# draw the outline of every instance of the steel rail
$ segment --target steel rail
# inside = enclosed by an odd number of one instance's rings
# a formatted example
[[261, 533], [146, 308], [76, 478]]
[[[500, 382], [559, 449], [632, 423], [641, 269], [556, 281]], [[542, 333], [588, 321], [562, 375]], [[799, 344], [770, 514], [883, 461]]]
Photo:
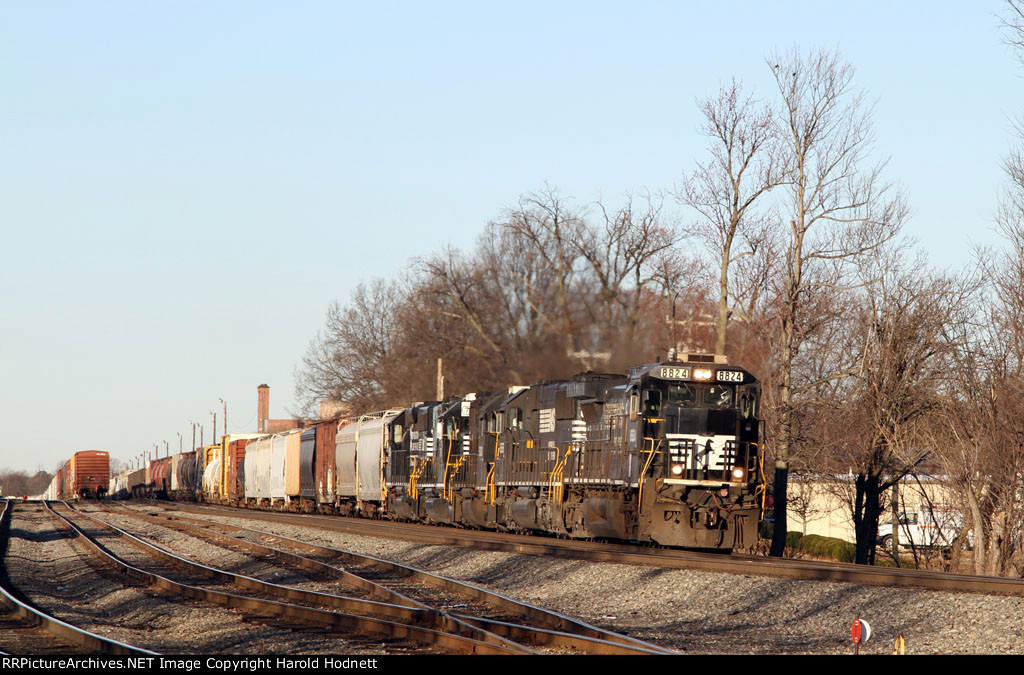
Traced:
[[201, 512], [217, 512], [234, 517], [276, 521], [286, 518], [292, 523], [372, 536], [389, 536], [388, 530], [401, 539], [438, 545], [454, 545], [496, 551], [615, 563], [637, 564], [677, 569], [693, 569], [714, 572], [840, 583], [923, 588], [931, 590], [1024, 596], [1024, 580], [879, 566], [873, 567], [840, 562], [771, 558], [740, 554], [705, 553], [678, 549], [650, 548], [636, 545], [519, 535], [498, 532], [439, 527], [425, 527], [421, 524], [359, 519], [335, 516], [268, 512], [220, 505], [199, 505], [175, 503], [176, 508]]
[[[421, 627], [374, 618], [318, 609], [289, 603], [238, 595], [179, 583], [160, 575], [134, 567], [106, 549], [72, 520], [56, 512], [48, 502], [45, 506], [53, 516], [61, 520], [80, 537], [97, 557], [128, 575], [161, 589], [189, 598], [237, 609], [244, 609], [334, 627], [348, 629], [365, 634], [380, 635], [408, 640], [458, 652], [482, 654], [515, 654], [532, 652], [518, 645], [511, 646], [484, 642], [462, 636]], [[70, 509], [77, 514], [95, 522], [130, 541], [155, 549], [177, 560], [186, 567], [205, 567], [177, 557], [149, 544], [118, 528], [88, 514]], [[206, 568], [230, 576], [230, 573]], [[501, 638], [497, 638], [501, 642], [508, 642]]]
[[460, 614], [452, 614], [469, 623], [476, 625], [493, 633], [509, 637], [516, 640], [533, 640], [548, 646], [579, 650], [584, 644], [586, 653], [597, 655], [634, 655], [641, 654], [656, 655], [679, 654], [653, 644], [650, 649], [572, 633], [536, 628], [526, 629], [523, 625]]
[[[606, 643], [618, 644], [629, 653], [679, 654], [670, 649], [611, 631], [606, 630], [553, 611], [518, 601], [473, 584], [458, 581], [435, 574], [375, 557], [309, 543], [260, 530], [256, 530], [235, 525], [164, 514], [165, 519], [191, 523], [206, 532], [213, 526], [229, 532], [245, 533], [284, 542], [291, 546], [324, 556], [339, 557], [361, 564], [374, 565], [390, 568], [408, 577], [430, 586], [486, 602], [491, 605], [552, 627], [558, 633], [575, 635], [578, 643], [583, 638], [596, 640], [597, 653], [608, 653]], [[549, 635], [541, 640], [552, 640]]]
[[[303, 568], [321, 572], [343, 574], [346, 579], [353, 577], [367, 586], [377, 590], [378, 594], [384, 595], [404, 605], [395, 607], [395, 613], [445, 633], [452, 633], [491, 644], [497, 644], [515, 649], [521, 647], [518, 643], [494, 634], [379, 585], [322, 563], [250, 542], [241, 542], [236, 538], [221, 536], [219, 540], [229, 545], [242, 545], [250, 550], [267, 555], [278, 553], [292, 561], [304, 562]], [[300, 600], [314, 604], [332, 605], [331, 599], [335, 599], [338, 607], [353, 607], [355, 603], [366, 601], [305, 591], [275, 584], [213, 568], [181, 558], [87, 513], [66, 506], [121, 535], [127, 535], [128, 541], [145, 552], [196, 572], [227, 583], [235, 583], [243, 587], [257, 590], [286, 599]], [[211, 532], [203, 528], [190, 528], [195, 536], [211, 536]], [[373, 603], [370, 608], [380, 608], [382, 603]], [[155, 518], [159, 525], [168, 526]]]
[[[129, 542], [145, 551], [176, 564], [185, 564], [191, 569], [225, 582], [287, 598], [328, 605], [343, 609], [392, 617], [406, 622], [424, 625], [437, 623], [436, 612], [424, 604], [388, 588], [341, 569], [313, 560], [200, 528], [180, 525], [179, 530], [195, 536], [214, 540], [224, 546], [275, 557], [302, 569], [336, 579], [353, 588], [383, 599], [379, 602], [328, 594], [304, 591], [213, 568], [181, 558], [147, 542], [141, 542], [129, 533]], [[121, 514], [166, 527], [171, 527], [165, 519], [123, 510]], [[72, 509], [106, 526], [113, 526], [84, 512]]]
[[[457, 613], [431, 610], [430, 615], [439, 617], [438, 627], [447, 630], [458, 629], [451, 626], [452, 620], [507, 638], [517, 643], [527, 643], [585, 652], [591, 654], [659, 654], [676, 653], [654, 645], [647, 648], [574, 633], [550, 630]], [[118, 510], [117, 514], [172, 528], [199, 538], [208, 538], [230, 547], [282, 558], [291, 562], [304, 561], [312, 565], [302, 565], [306, 569], [324, 567], [333, 570], [338, 569], [324, 563], [235, 537], [220, 534], [211, 530], [222, 524], [188, 519], [176, 519], [169, 516], [153, 516], [129, 510]], [[455, 587], [446, 586], [443, 590], [476, 596], [474, 588], [466, 589], [461, 582], [455, 582]], [[223, 526], [232, 531], [245, 531], [234, 526]], [[184, 520], [191, 522], [201, 522], [203, 526], [186, 524]], [[399, 566], [400, 571], [411, 568]], [[510, 609], [505, 605], [501, 609]]]
[[[135, 656], [148, 655], [157, 655], [157, 653], [103, 637], [72, 625], [33, 607], [15, 597], [8, 588], [0, 585], [0, 601], [15, 614], [27, 622], [41, 626], [54, 636], [91, 651], [102, 654]], [[7, 543], [13, 510], [12, 501], [7, 500], [0, 518], [0, 539], [2, 539], [2, 551], [0, 551], [0, 561], [4, 566], [6, 579], [6, 561]]]

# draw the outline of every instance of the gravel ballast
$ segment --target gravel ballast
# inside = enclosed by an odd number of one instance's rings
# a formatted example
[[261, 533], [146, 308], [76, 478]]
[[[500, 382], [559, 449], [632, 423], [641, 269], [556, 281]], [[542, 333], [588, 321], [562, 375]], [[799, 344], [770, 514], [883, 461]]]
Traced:
[[581, 561], [444, 546], [434, 546], [247, 519], [243, 517], [203, 516], [188, 512], [187, 517], [203, 517], [349, 551], [379, 557], [476, 584], [511, 597], [690, 654], [851, 654], [850, 624], [859, 617], [871, 623], [872, 640], [861, 646], [861, 653], [891, 653], [897, 636], [903, 634], [908, 654], [1024, 654], [1024, 598], [870, 586]]
[[76, 626], [118, 641], [166, 654], [368, 654], [409, 653], [409, 649], [399, 645], [386, 645], [379, 638], [283, 628], [273, 619], [253, 618], [251, 614], [191, 601], [176, 595], [160, 592], [135, 582], [97, 562], [76, 543], [70, 535], [38, 506], [25, 506], [15, 510], [5, 564], [10, 581], [40, 609]]

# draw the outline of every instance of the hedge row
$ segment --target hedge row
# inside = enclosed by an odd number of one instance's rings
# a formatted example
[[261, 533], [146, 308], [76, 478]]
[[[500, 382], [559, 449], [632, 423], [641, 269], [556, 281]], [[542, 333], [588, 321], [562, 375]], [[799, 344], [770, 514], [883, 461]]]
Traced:
[[[819, 557], [831, 558], [841, 562], [854, 562], [856, 550], [854, 544], [841, 539], [816, 535], [804, 535], [798, 531], [787, 531], [786, 546]], [[762, 523], [761, 536], [769, 540], [772, 536], [772, 523]]]
[[854, 563], [856, 556], [856, 545], [841, 539], [816, 535], [803, 535], [799, 532], [787, 532], [787, 545], [814, 556], [831, 558], [841, 562]]

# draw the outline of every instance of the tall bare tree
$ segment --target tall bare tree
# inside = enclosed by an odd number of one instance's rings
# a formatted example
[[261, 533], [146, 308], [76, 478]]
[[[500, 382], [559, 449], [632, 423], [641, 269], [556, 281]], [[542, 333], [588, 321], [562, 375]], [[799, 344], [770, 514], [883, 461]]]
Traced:
[[[786, 543], [786, 489], [791, 455], [798, 439], [794, 435], [799, 397], [819, 384], [800, 377], [807, 344], [824, 322], [814, 311], [816, 305], [829, 305], [822, 298], [851, 284], [851, 263], [898, 235], [907, 207], [881, 180], [882, 165], [864, 169], [871, 140], [871, 115], [862, 95], [852, 90], [853, 68], [835, 52], [818, 48], [804, 55], [796, 48], [768, 59], [781, 97], [781, 127], [786, 138], [784, 154], [788, 194], [782, 212], [787, 215], [785, 260], [775, 288], [774, 326], [777, 369], [774, 379], [777, 399], [777, 417], [773, 434], [775, 457], [775, 526], [771, 555], [780, 556]], [[820, 374], [817, 380], [846, 376], [850, 371]]]

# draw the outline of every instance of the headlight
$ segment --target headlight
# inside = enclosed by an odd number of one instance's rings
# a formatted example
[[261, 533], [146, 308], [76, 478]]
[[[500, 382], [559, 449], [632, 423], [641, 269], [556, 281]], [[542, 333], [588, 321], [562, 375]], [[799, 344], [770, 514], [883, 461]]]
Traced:
[[711, 380], [712, 376], [712, 370], [708, 369], [698, 368], [694, 370], [694, 378], [697, 380]]
[[683, 466], [678, 464], [671, 466], [671, 471], [673, 475], [680, 476], [683, 472]]
[[744, 469], [740, 468], [735, 468], [732, 472], [733, 480], [739, 481], [744, 479], [745, 473]]

